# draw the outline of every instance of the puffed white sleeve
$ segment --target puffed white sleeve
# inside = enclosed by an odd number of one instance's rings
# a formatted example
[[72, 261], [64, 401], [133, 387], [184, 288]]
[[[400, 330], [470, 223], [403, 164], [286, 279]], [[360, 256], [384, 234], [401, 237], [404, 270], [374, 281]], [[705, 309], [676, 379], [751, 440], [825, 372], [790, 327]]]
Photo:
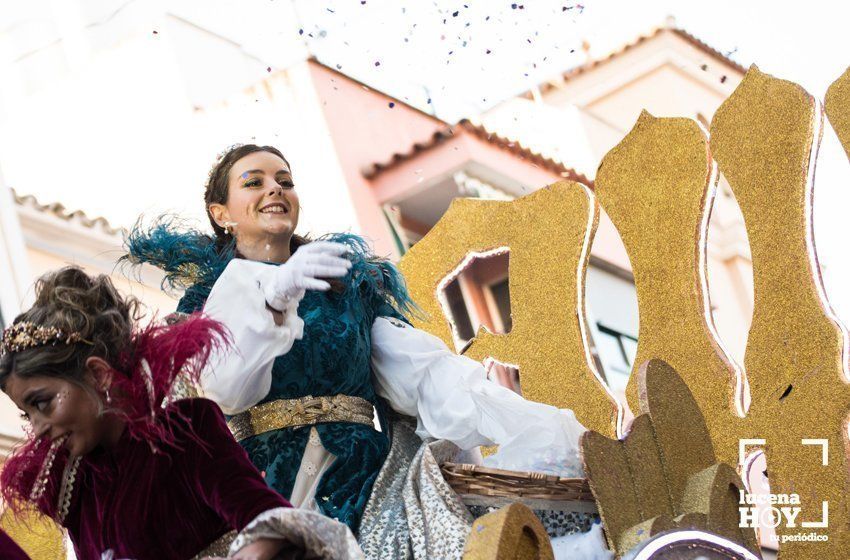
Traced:
[[465, 450], [476, 446], [498, 444], [498, 452], [484, 461], [488, 465], [505, 469], [543, 471], [564, 476], [581, 476], [582, 470], [579, 453], [579, 439], [585, 429], [575, 417], [572, 411], [530, 401], [489, 379], [482, 364], [469, 358], [455, 354], [437, 337], [392, 318], [378, 317], [373, 324], [371, 357], [377, 392], [398, 412], [417, 418], [417, 435], [451, 441]]
[[216, 402], [226, 414], [236, 414], [250, 408], [266, 396], [271, 386], [271, 371], [275, 358], [289, 351], [295, 341], [303, 336], [303, 321], [297, 314], [298, 300], [292, 300], [283, 311], [283, 323], [276, 325], [272, 312], [267, 307], [262, 286], [273, 280], [275, 266], [243, 259], [233, 259], [215, 283], [203, 309], [205, 315], [223, 324], [229, 332], [231, 344], [214, 352], [201, 375], [201, 394]]

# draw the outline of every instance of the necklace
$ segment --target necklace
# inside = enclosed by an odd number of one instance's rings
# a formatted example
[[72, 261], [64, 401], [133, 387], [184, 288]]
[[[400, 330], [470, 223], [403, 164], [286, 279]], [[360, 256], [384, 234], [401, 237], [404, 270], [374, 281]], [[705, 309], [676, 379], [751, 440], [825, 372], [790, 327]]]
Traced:
[[30, 493], [30, 501], [35, 503], [41, 498], [44, 493], [51, 470], [60, 445], [64, 442], [63, 438], [52, 441]]
[[67, 464], [64, 470], [59, 494], [57, 502], [57, 521], [62, 524], [68, 512], [78, 469], [81, 460], [81, 456], [75, 456]]

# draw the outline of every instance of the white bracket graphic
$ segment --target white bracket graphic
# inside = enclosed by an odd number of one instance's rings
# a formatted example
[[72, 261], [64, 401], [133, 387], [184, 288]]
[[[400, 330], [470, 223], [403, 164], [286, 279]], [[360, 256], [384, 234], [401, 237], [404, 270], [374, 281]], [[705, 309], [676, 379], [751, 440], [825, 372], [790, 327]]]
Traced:
[[804, 521], [801, 523], [802, 527], [807, 528], [828, 528], [828, 501], [823, 500], [822, 503], [822, 516], [821, 521], [817, 522], [810, 522]]
[[746, 456], [746, 450], [748, 446], [762, 446], [766, 444], [766, 439], [740, 439], [739, 442], [739, 459], [738, 464], [742, 466], [745, 462]]
[[828, 466], [828, 450], [829, 444], [828, 439], [802, 439], [801, 441], [802, 445], [822, 445], [822, 466]]

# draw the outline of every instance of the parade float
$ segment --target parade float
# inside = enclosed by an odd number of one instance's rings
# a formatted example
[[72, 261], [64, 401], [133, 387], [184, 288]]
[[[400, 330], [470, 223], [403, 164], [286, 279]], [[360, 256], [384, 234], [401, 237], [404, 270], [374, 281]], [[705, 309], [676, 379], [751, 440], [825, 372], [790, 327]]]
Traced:
[[[512, 365], [520, 371], [524, 397], [571, 410], [588, 430], [580, 441], [585, 476], [566, 477], [466, 463], [446, 452], [438, 458], [443, 481], [475, 520], [466, 539], [464, 558], [554, 558], [551, 540], [567, 516], [572, 527], [588, 528], [598, 519], [611, 555], [620, 558], [759, 558], [758, 527], [774, 527], [781, 559], [846, 558], [850, 555], [847, 420], [850, 402], [847, 334], [830, 309], [821, 282], [813, 236], [814, 173], [823, 126], [832, 126], [850, 156], [850, 70], [830, 87], [823, 105], [794, 83], [769, 76], [752, 67], [734, 93], [719, 107], [707, 131], [694, 120], [641, 115], [631, 132], [604, 157], [592, 189], [576, 182], [558, 182], [512, 202], [458, 198], [434, 228], [407, 253], [399, 264], [421, 313], [412, 323], [453, 345], [453, 326], [442, 295], [445, 282], [479, 255], [509, 253], [512, 329], [503, 335], [481, 330], [462, 352], [471, 358]], [[633, 421], [607, 388], [591, 355], [585, 316], [585, 274], [601, 207], [610, 216], [626, 246], [634, 275], [641, 320], [637, 356], [626, 394]], [[708, 298], [705, 255], [709, 217], [720, 173], [727, 179], [745, 218], [753, 262], [754, 310], [744, 363], [738, 366], [727, 354], [713, 326]], [[4, 528], [38, 558], [64, 558], [61, 534], [44, 522], [16, 523], [4, 518]], [[770, 495], [755, 495], [745, 472], [755, 453], [766, 455]]]

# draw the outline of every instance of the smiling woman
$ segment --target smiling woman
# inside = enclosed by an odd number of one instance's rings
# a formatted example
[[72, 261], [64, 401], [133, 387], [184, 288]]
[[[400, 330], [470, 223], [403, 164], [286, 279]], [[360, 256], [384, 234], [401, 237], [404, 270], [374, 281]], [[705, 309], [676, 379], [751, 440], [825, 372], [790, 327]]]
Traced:
[[69, 267], [42, 277], [36, 287], [36, 303], [4, 331], [0, 348], [0, 387], [17, 405], [30, 426], [29, 440], [7, 460], [0, 476], [0, 495], [18, 512], [30, 504], [68, 529], [79, 559], [100, 557], [185, 559], [228, 550], [236, 558], [266, 559], [306, 550], [320, 558], [357, 557], [356, 544], [345, 526], [315, 514], [295, 511], [285, 499], [269, 488], [230, 433], [216, 404], [204, 399], [188, 399], [162, 405], [179, 373], [195, 379], [213, 350], [224, 343], [223, 328], [212, 320], [196, 317], [176, 325], [135, 329], [139, 306], [133, 298], [122, 298], [106, 276], [90, 277], [78, 268]]
[[[437, 459], [498, 442], [503, 450], [525, 444], [523, 456], [545, 454], [568, 477], [582, 472], [576, 449], [582, 429], [572, 412], [530, 401], [488, 379], [482, 364], [451, 352], [438, 338], [412, 327], [404, 316], [416, 312], [397, 267], [373, 255], [364, 239], [349, 233], [335, 233], [313, 242], [295, 234], [300, 213], [289, 164], [278, 149], [247, 144], [225, 151], [210, 173], [204, 200], [215, 236], [196, 231], [180, 232], [166, 219], [147, 231], [136, 230], [130, 236], [128, 261], [152, 263], [165, 270], [172, 285], [186, 289], [177, 308], [180, 313], [202, 312], [229, 328], [234, 345], [214, 350], [200, 377], [200, 393], [217, 403], [229, 417], [228, 426], [269, 485], [304, 511], [315, 511], [343, 522], [356, 533], [368, 558], [454, 558], [462, 556], [473, 519], [439, 474]], [[438, 444], [423, 443], [423, 438], [443, 439]]]

